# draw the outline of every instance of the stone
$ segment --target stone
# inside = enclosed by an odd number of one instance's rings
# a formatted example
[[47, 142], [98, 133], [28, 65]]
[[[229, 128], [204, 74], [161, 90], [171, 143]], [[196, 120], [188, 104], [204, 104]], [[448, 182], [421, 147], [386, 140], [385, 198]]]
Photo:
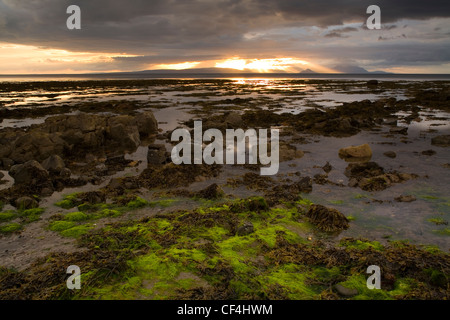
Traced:
[[417, 200], [415, 196], [411, 195], [402, 195], [394, 199], [398, 202], [412, 202]]
[[387, 118], [385, 119], [384, 119], [383, 123], [384, 125], [397, 126], [398, 121], [397, 118]]
[[31, 209], [39, 207], [39, 203], [34, 199], [30, 197], [25, 196], [17, 199], [16, 199], [15, 203], [15, 207], [20, 210], [24, 210]]
[[167, 159], [165, 146], [161, 144], [153, 144], [148, 146], [147, 160], [148, 164], [155, 165], [160, 165], [165, 163]]
[[340, 149], [339, 152], [339, 156], [342, 158], [352, 158], [365, 159], [369, 160], [372, 156], [372, 151], [369, 145], [367, 144], [362, 144], [364, 145], [356, 146], [352, 146]]
[[435, 146], [444, 147], [449, 147], [450, 145], [450, 135], [442, 135], [434, 137], [431, 141], [431, 144]]
[[321, 168], [328, 174], [333, 168], [329, 162], [328, 162]]
[[384, 153], [385, 156], [391, 158], [396, 158], [396, 156], [397, 156], [395, 152], [391, 151], [388, 151]]
[[343, 230], [348, 229], [349, 225], [349, 221], [342, 213], [337, 210], [333, 208], [328, 208], [321, 205], [317, 205], [313, 204], [305, 214], [305, 215], [319, 230], [329, 232], [334, 232]]
[[60, 156], [56, 155], [53, 155], [48, 158], [42, 162], [42, 167], [50, 173], [59, 174], [65, 168], [65, 164], [63, 160]]
[[3, 158], [2, 161], [2, 166], [4, 170], [8, 170], [14, 165], [14, 161], [11, 159], [7, 158]]
[[42, 167], [40, 163], [34, 160], [32, 160], [25, 163], [26, 164], [21, 164], [13, 166], [9, 172], [10, 176], [14, 178], [16, 184], [24, 184], [33, 185], [47, 182], [49, 178], [48, 172]]
[[154, 115], [151, 111], [147, 111], [139, 114], [136, 117], [136, 121], [139, 133], [142, 138], [147, 137], [152, 134], [156, 134], [158, 131], [158, 123]]
[[406, 135], [408, 131], [408, 127], [395, 127], [391, 128], [389, 132], [393, 134], [402, 134]]
[[238, 112], [230, 112], [225, 118], [225, 123], [229, 125], [232, 129], [233, 128], [237, 129], [242, 127], [242, 122], [243, 124], [242, 117]]
[[340, 284], [336, 284], [334, 287], [338, 294], [344, 297], [350, 297], [354, 296], [358, 294], [358, 290], [357, 289], [345, 287], [344, 285]]
[[70, 178], [72, 173], [71, 174], [71, 170], [67, 168], [63, 168], [60, 172], [60, 174], [59, 172], [60, 177], [65, 178]]
[[236, 234], [239, 236], [243, 236], [248, 235], [254, 232], [254, 227], [252, 223], [247, 221], [248, 222], [244, 222], [243, 225], [239, 226], [236, 231]]
[[108, 123], [107, 136], [107, 143], [109, 147], [117, 147], [122, 150], [131, 152], [137, 149], [140, 144], [140, 135], [134, 118], [130, 116], [118, 116], [109, 119]]
[[12, 152], [8, 157], [18, 163], [23, 163], [32, 160], [42, 161], [52, 155], [58, 155], [62, 156], [67, 145], [58, 135], [54, 135], [38, 130], [31, 130], [31, 131], [20, 137], [13, 143]]
[[52, 195], [54, 191], [52, 188], [49, 188], [45, 187], [47, 188], [42, 188], [41, 192], [41, 196], [44, 197], [48, 197]]
[[196, 196], [201, 198], [208, 199], [218, 199], [223, 197], [224, 195], [224, 193], [222, 189], [215, 183], [213, 184], [212, 184], [206, 188], [196, 193]]
[[370, 86], [377, 86], [379, 84], [378, 80], [369, 80], [368, 82], [367, 80], [367, 85]]
[[429, 149], [431, 150], [426, 150], [421, 152], [422, 155], [431, 156], [436, 154], [436, 151]]

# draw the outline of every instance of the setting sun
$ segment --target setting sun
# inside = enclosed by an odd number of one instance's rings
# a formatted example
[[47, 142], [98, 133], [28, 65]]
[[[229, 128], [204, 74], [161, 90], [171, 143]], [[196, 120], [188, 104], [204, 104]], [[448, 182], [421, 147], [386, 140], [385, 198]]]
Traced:
[[260, 72], [283, 71], [288, 71], [300, 65], [304, 66], [308, 64], [308, 62], [292, 58], [263, 59], [247, 59], [234, 58], [225, 60], [216, 63], [215, 67], [220, 68], [230, 68], [240, 70], [255, 70]]

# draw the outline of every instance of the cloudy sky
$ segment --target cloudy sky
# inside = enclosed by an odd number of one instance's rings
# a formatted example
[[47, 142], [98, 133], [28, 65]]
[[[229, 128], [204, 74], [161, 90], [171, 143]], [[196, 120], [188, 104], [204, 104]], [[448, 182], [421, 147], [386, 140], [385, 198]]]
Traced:
[[[0, 74], [49, 73], [74, 73], [217, 67], [229, 67], [241, 70], [272, 72], [282, 71], [297, 72], [306, 68], [319, 72], [352, 72], [362, 68], [371, 71], [378, 70], [405, 73], [450, 73], [450, 0], [345, 0], [341, 1], [319, 0], [134, 0], [121, 1], [101, 0], [0, 0]], [[381, 9], [382, 30], [369, 30], [366, 26], [367, 6], [377, 4]], [[81, 30], [67, 30], [66, 21], [71, 16], [65, 12], [70, 5], [78, 5], [81, 9]]]

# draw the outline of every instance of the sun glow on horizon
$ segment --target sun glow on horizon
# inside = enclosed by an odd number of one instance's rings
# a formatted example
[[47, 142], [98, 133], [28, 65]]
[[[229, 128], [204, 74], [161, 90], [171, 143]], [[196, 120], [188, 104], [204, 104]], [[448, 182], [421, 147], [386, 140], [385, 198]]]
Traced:
[[152, 68], [150, 69], [156, 70], [160, 69], [175, 70], [179, 70], [190, 69], [195, 67], [201, 63], [199, 62], [183, 62], [185, 63], [167, 64], [160, 64], [152, 66]]
[[215, 66], [217, 68], [228, 68], [240, 70], [256, 70], [260, 72], [283, 71], [288, 71], [300, 65], [304, 66], [310, 64], [306, 61], [292, 58], [260, 59], [248, 59], [232, 58], [217, 62]]

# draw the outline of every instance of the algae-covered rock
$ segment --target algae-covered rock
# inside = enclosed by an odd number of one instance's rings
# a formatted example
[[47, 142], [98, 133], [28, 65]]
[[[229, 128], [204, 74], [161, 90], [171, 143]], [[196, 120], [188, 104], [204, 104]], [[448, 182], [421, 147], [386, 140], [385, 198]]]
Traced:
[[369, 160], [372, 156], [372, 151], [369, 145], [367, 144], [362, 144], [364, 145], [356, 146], [352, 146], [340, 149], [339, 152], [339, 156], [344, 159], [349, 158], [355, 158], [363, 160]]
[[224, 193], [222, 189], [215, 183], [208, 186], [208, 187], [196, 193], [196, 196], [201, 198], [208, 199], [218, 199], [223, 197], [224, 195]]
[[444, 147], [449, 147], [450, 145], [450, 135], [439, 135], [441, 136], [437, 136], [432, 139], [431, 144], [435, 146]]
[[347, 218], [342, 213], [337, 210], [332, 208], [328, 208], [324, 206], [315, 204], [310, 206], [310, 209], [305, 214], [314, 225], [319, 229], [323, 231], [330, 232], [341, 231], [347, 229], [349, 226], [349, 222]]

